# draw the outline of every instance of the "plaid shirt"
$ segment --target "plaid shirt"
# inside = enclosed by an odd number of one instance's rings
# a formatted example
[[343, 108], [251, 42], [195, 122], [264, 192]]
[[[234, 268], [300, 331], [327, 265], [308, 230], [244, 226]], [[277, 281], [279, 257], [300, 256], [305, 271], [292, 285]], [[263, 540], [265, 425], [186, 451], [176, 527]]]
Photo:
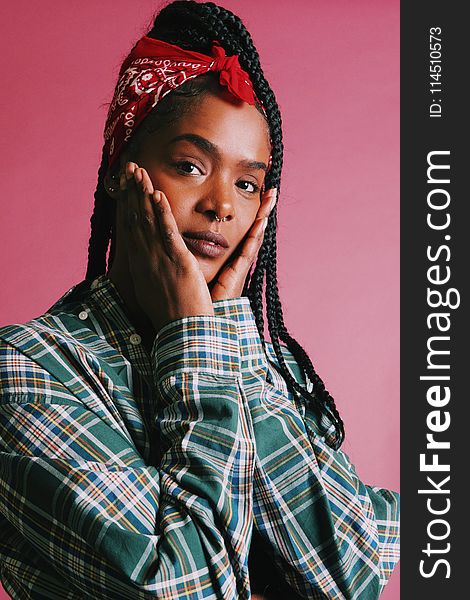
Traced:
[[[362, 484], [345, 453], [329, 448], [318, 427], [318, 420], [300, 395], [288, 391], [271, 344], [261, 342], [248, 298], [240, 297], [214, 302], [215, 316], [189, 316], [167, 323], [157, 334], [149, 355], [126, 315], [124, 303], [107, 275], [75, 285], [43, 315], [26, 323], [0, 327], [0, 549], [2, 585], [14, 599], [45, 598], [130, 600], [146, 598], [236, 600], [250, 598], [256, 573], [255, 539], [286, 588], [283, 598], [377, 599], [398, 560], [398, 493]], [[286, 347], [282, 349], [293, 376], [304, 385], [303, 373]]]

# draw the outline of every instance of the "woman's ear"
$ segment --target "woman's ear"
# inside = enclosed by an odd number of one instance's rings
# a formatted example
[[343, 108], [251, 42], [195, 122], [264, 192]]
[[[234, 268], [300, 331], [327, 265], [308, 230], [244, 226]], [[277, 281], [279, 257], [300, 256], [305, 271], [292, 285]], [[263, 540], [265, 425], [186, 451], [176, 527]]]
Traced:
[[107, 193], [111, 198], [116, 199], [118, 198], [120, 193], [119, 180], [119, 172], [118, 168], [111, 168], [106, 174], [104, 178], [104, 186]]
[[119, 199], [120, 189], [120, 177], [121, 173], [125, 172], [125, 167], [127, 163], [130, 159], [128, 153], [126, 149], [124, 149], [119, 156], [119, 160], [115, 162], [113, 166], [109, 169], [104, 178], [104, 183], [105, 189], [107, 193], [111, 198], [115, 199]]

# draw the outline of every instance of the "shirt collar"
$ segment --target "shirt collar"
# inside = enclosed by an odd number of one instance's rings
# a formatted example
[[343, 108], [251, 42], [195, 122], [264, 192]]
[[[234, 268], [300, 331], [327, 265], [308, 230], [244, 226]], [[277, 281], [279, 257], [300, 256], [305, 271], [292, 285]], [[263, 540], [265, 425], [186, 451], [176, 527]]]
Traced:
[[55, 303], [47, 312], [55, 312], [62, 311], [75, 313], [79, 318], [83, 318], [84, 325], [90, 318], [92, 327], [96, 330], [98, 335], [103, 338], [130, 361], [144, 376], [151, 377], [151, 357], [143, 344], [140, 336], [131, 322], [123, 299], [112, 281], [107, 274], [101, 274], [93, 280], [84, 280], [74, 286]]

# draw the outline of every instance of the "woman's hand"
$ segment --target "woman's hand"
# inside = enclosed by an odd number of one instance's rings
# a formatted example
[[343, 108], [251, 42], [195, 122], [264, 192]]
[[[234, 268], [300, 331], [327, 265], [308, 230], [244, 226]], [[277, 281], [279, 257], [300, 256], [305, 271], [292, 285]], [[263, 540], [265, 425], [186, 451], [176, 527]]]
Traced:
[[241, 296], [246, 278], [261, 246], [264, 238], [264, 233], [269, 215], [275, 204], [277, 192], [277, 188], [271, 188], [264, 193], [255, 221], [242, 242], [240, 251], [235, 251], [234, 258], [224, 266], [217, 276], [210, 284], [210, 294], [213, 301], [237, 297]]
[[197, 260], [187, 248], [179, 231], [166, 196], [160, 191], [154, 191], [152, 183], [146, 171], [134, 163], [128, 162], [120, 178], [120, 200], [127, 203], [127, 210], [122, 211], [127, 217], [127, 241], [130, 272], [134, 285], [136, 299], [144, 312], [152, 322], [156, 332], [169, 322], [186, 316], [201, 315], [214, 315], [212, 301], [206, 281]]

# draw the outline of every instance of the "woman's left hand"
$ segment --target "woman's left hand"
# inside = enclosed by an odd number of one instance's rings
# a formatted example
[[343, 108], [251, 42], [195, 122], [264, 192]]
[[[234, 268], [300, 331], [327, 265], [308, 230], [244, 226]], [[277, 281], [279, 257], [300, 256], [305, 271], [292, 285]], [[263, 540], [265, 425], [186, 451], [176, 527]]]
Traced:
[[261, 246], [264, 238], [264, 233], [269, 215], [275, 204], [276, 200], [277, 188], [271, 188], [263, 193], [263, 197], [257, 214], [254, 222], [241, 244], [241, 248], [239, 252], [235, 251], [234, 258], [229, 260], [224, 266], [219, 273], [209, 285], [210, 293], [213, 301], [227, 299], [241, 296], [246, 278]]

